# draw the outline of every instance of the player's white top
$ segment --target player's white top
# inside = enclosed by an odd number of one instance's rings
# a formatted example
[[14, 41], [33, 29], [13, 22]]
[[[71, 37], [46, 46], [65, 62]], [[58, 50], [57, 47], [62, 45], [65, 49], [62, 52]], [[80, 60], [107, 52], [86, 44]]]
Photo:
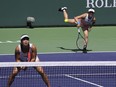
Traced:
[[[24, 62], [30, 61], [31, 54], [32, 50], [31, 51], [32, 45], [30, 42], [29, 47], [29, 52], [27, 53], [23, 53], [21, 49], [21, 45], [20, 44], [18, 45], [20, 53], [20, 60]], [[40, 60], [39, 59], [37, 55], [36, 57], [36, 61]]]
[[93, 23], [93, 19], [94, 17], [93, 16], [89, 18], [88, 13], [87, 16], [85, 18], [85, 22], [90, 25]]

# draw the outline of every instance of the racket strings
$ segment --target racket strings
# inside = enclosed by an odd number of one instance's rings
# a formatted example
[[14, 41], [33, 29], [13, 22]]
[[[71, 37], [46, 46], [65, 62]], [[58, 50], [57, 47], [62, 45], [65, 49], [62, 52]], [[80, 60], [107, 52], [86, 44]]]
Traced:
[[78, 36], [76, 41], [76, 45], [78, 49], [83, 50], [84, 46], [86, 46], [86, 42], [84, 38], [81, 34], [82, 33], [78, 32]]

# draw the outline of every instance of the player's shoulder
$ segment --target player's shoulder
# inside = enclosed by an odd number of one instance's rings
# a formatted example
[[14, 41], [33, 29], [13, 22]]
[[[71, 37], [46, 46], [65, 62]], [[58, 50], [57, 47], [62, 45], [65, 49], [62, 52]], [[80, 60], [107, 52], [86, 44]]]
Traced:
[[93, 21], [96, 21], [96, 17], [95, 18], [94, 16]]
[[29, 43], [30, 47], [35, 47], [35, 44], [31, 43], [30, 44]]
[[16, 52], [20, 51], [20, 45], [18, 45], [15, 47], [15, 51], [18, 51]]
[[31, 43], [30, 42], [30, 46], [32, 49], [36, 49], [36, 48], [35, 44]]

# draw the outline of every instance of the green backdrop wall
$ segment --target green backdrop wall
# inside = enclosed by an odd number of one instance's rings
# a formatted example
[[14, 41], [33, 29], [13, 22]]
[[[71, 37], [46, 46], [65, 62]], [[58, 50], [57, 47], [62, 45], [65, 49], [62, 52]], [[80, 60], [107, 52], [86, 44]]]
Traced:
[[67, 6], [68, 8], [69, 18], [73, 18], [74, 16], [79, 15], [87, 11], [91, 7], [95, 9], [96, 11], [95, 15], [97, 20], [96, 25], [105, 25], [116, 24], [116, 18], [115, 20], [116, 12], [116, 0], [1, 0], [0, 3], [0, 27], [4, 27], [17, 26], [26, 26], [26, 19], [28, 16], [32, 16], [35, 17], [36, 21], [34, 24], [36, 26], [55, 26], [66, 25], [70, 25], [63, 22], [63, 17], [62, 13], [58, 12], [58, 8], [63, 6]]

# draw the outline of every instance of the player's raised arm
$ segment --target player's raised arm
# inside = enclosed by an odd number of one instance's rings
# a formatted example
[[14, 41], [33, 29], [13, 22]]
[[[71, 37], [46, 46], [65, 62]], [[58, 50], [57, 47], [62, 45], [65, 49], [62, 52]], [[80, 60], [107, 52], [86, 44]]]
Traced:
[[87, 13], [83, 13], [85, 14], [82, 14], [78, 16], [74, 17], [76, 23], [77, 22], [78, 22], [79, 19], [84, 19], [86, 17]]

